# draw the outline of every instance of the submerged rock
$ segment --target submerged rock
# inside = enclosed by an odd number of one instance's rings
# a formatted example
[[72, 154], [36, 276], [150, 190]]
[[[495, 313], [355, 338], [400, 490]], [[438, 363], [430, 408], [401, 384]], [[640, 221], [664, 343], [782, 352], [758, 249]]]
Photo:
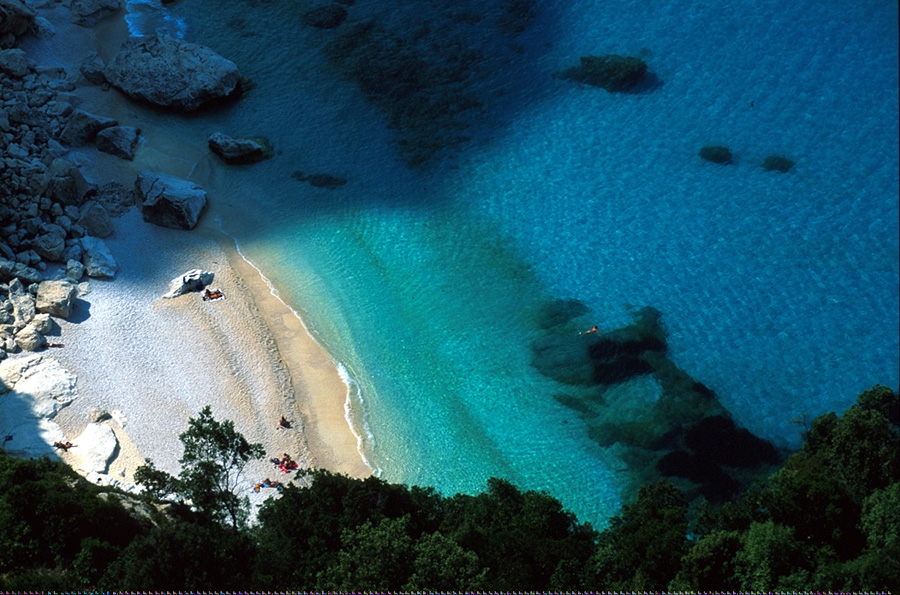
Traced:
[[107, 81], [134, 99], [185, 111], [192, 111], [211, 101], [229, 96], [238, 88], [240, 74], [236, 65], [207, 47], [166, 36], [154, 36], [141, 38], [130, 37], [102, 71]]
[[236, 138], [217, 131], [208, 138], [208, 147], [228, 164], [248, 164], [257, 162], [271, 157], [273, 152], [268, 140], [264, 138]]
[[733, 160], [732, 152], [727, 147], [721, 146], [703, 146], [699, 152], [699, 156], [704, 160], [719, 164], [731, 164]]
[[782, 173], [786, 173], [792, 169], [795, 164], [795, 162], [780, 154], [774, 154], [769, 156], [763, 161], [762, 166], [766, 171], [777, 171]]
[[580, 65], [563, 71], [560, 76], [563, 78], [602, 88], [612, 92], [619, 92], [631, 90], [642, 82], [647, 71], [647, 65], [641, 58], [629, 57], [612, 54], [601, 56], [584, 56], [580, 58]]
[[291, 177], [300, 181], [306, 182], [313, 186], [332, 190], [340, 187], [346, 184], [347, 180], [344, 178], [334, 176], [327, 174], [316, 174], [304, 175], [301, 171], [296, 171], [291, 174]]

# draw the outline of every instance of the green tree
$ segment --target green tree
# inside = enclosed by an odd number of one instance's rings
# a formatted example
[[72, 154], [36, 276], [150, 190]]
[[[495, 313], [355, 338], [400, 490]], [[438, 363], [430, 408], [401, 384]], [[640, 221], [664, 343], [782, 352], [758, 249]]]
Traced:
[[245, 533], [223, 525], [205, 516], [196, 517], [188, 520], [162, 518], [152, 531], [135, 539], [109, 568], [99, 582], [103, 590], [120, 591], [185, 591], [204, 592], [214, 590], [242, 590], [247, 588], [251, 581], [256, 548], [251, 538]]
[[740, 589], [750, 592], [774, 591], [783, 578], [787, 577], [801, 567], [802, 552], [800, 546], [794, 537], [793, 529], [768, 520], [764, 523], [753, 523], [742, 537], [742, 549], [736, 553], [734, 561], [736, 578]]
[[681, 567], [675, 579], [670, 585], [670, 589], [674, 591], [733, 591], [739, 588], [735, 578], [734, 563], [735, 554], [742, 548], [740, 534], [736, 531], [717, 531], [704, 536], [694, 544], [681, 560]]
[[680, 567], [681, 559], [686, 550], [687, 504], [680, 490], [670, 482], [661, 480], [640, 488], [636, 501], [624, 507], [622, 514], [613, 518], [608, 529], [601, 533], [597, 550], [587, 567], [588, 587], [593, 588], [621, 590], [664, 590], [675, 577]]
[[136, 470], [135, 480], [142, 485], [152, 497], [161, 498], [173, 493], [190, 501], [196, 510], [218, 521], [228, 521], [234, 527], [244, 527], [249, 515], [249, 498], [238, 495], [243, 471], [249, 461], [262, 458], [264, 454], [263, 446], [258, 443], [250, 443], [235, 429], [232, 421], [219, 422], [213, 418], [210, 406], [206, 406], [197, 418], [189, 418], [188, 429], [178, 437], [183, 445], [183, 454], [180, 460], [183, 469], [177, 478], [157, 469], [150, 460]]
[[422, 537], [414, 546], [414, 570], [403, 590], [419, 592], [469, 592], [482, 590], [486, 579], [487, 569], [481, 567], [477, 556], [474, 552], [463, 549], [460, 545], [438, 532], [435, 532]]
[[333, 565], [320, 575], [317, 591], [359, 591], [382, 592], [400, 591], [412, 573], [413, 541], [408, 531], [410, 517], [404, 516], [396, 519], [383, 518], [376, 522], [368, 520], [358, 527], [345, 529], [341, 536], [342, 546]]

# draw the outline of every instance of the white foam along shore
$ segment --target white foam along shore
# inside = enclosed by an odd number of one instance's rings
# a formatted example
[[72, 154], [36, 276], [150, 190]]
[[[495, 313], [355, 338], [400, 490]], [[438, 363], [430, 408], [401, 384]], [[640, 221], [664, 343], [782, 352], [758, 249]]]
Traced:
[[[358, 449], [358, 439], [348, 423], [345, 411], [348, 389], [336, 363], [314, 338], [295, 311], [282, 301], [259, 270], [239, 254], [233, 239], [223, 234], [208, 215], [194, 232], [163, 229], [143, 222], [137, 206], [115, 222], [115, 232], [106, 241], [120, 268], [115, 280], [91, 280], [89, 292], [80, 296], [71, 319], [60, 321], [60, 336], [52, 338], [65, 346], [43, 355], [56, 359], [76, 377], [76, 397], [52, 419], [77, 447], [58, 455], [78, 468], [77, 439], [88, 426], [90, 410], [103, 409], [114, 415], [106, 422], [119, 441], [104, 477], [131, 482], [135, 468], [149, 458], [169, 472], [177, 472], [181, 448], [178, 436], [205, 405], [211, 405], [215, 418], [233, 420], [237, 429], [251, 441], [262, 443], [271, 457], [287, 452], [304, 464], [362, 477], [371, 473]], [[127, 32], [123, 22], [107, 22], [89, 30], [53, 18], [58, 33], [30, 58], [65, 64], [72, 79], [78, 55], [117, 46]], [[169, 300], [162, 299], [170, 280], [195, 267], [214, 272], [214, 285], [225, 292], [225, 301], [205, 302], [197, 292]], [[108, 159], [91, 147], [77, 150], [86, 177], [97, 184], [115, 178], [126, 184], [133, 182], [136, 163]], [[86, 98], [85, 108], [97, 113], [127, 111], [126, 98], [87, 85], [73, 92]], [[254, 482], [280, 472], [265, 460], [250, 465], [246, 479], [250, 498]], [[277, 429], [281, 414], [295, 422], [290, 430]], [[191, 156], [174, 156], [159, 163], [189, 162]], [[64, 17], [59, 6], [45, 15]], [[214, 202], [215, 188], [206, 188]], [[188, 176], [187, 171], [165, 172]]]

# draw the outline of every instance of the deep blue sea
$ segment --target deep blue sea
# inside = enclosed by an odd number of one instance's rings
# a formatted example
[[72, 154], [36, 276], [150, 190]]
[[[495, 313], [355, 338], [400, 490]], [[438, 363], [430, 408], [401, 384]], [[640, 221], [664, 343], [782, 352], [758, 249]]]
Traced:
[[[581, 0], [528, 3], [493, 0], [478, 2], [357, 0], [338, 29], [320, 30], [303, 24], [303, 14], [316, 5], [283, 0], [182, 0], [164, 7], [156, 1], [128, 4], [132, 34], [160, 31], [207, 45], [235, 62], [253, 85], [237, 104], [199, 116], [164, 117], [138, 107], [146, 136], [142, 158], [152, 167], [154, 155], [203, 155], [189, 171], [210, 192], [214, 215], [303, 318], [346, 373], [352, 386], [350, 417], [368, 464], [388, 481], [433, 486], [447, 494], [482, 491], [489, 476], [505, 477], [525, 489], [546, 489], [581, 518], [600, 526], [619, 509], [626, 466], [615, 451], [592, 442], [577, 412], [552, 397], [569, 389], [539, 374], [531, 365], [531, 343], [540, 333], [537, 313], [552, 298], [577, 298], [590, 308], [572, 327], [607, 331], [629, 324], [634, 307], [651, 306], [661, 311], [672, 361], [715, 393], [740, 424], [781, 446], [798, 446], [800, 428], [791, 419], [847, 409], [859, 392], [879, 383], [898, 388], [898, 285], [898, 3], [881, 0], [842, 2]], [[326, 45], [348, 28], [371, 20], [387, 45], [412, 56], [401, 68], [413, 72], [429, 51], [449, 69], [465, 63], [456, 103], [475, 96], [478, 106], [450, 121], [412, 129], [327, 61]], [[654, 84], [636, 93], [615, 93], [555, 76], [586, 55], [637, 55], [647, 62]], [[277, 149], [275, 158], [252, 166], [227, 167], [205, 153], [206, 137], [217, 130], [236, 136], [267, 136]], [[621, 387], [609, 418], [653, 401], [659, 388], [646, 378]], [[409, 149], [448, 137], [455, 125], [467, 140], [429, 155], [425, 164], [410, 167]], [[296, 171], [346, 178], [340, 189], [319, 188], [290, 177]], [[735, 162], [722, 166], [697, 157], [704, 144], [730, 147]], [[787, 173], [765, 171], [759, 164], [770, 154], [784, 154], [797, 164]]]

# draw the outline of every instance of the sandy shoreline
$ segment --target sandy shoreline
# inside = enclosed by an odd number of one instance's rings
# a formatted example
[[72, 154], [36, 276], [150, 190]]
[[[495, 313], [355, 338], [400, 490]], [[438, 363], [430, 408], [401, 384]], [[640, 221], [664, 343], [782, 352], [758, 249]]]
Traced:
[[[88, 411], [102, 407], [114, 416], [107, 423], [116, 433], [120, 445], [108, 475], [130, 482], [135, 468], [148, 458], [169, 472], [177, 472], [182, 446], [176, 437], [187, 428], [187, 420], [208, 403], [217, 419], [230, 419], [250, 441], [263, 443], [268, 458], [287, 452], [307, 465], [360, 477], [370, 475], [344, 413], [348, 389], [331, 357], [311, 335], [296, 313], [275, 295], [261, 273], [241, 257], [232, 239], [220, 231], [210, 212], [206, 213], [197, 229], [189, 232], [159, 228], [143, 222], [137, 206], [115, 222], [115, 232], [106, 241], [120, 267], [115, 280], [90, 280], [91, 292], [80, 297], [72, 317], [59, 321], [61, 348], [48, 354], [77, 376], [78, 398], [54, 418], [73, 442], [88, 423]], [[116, 48], [127, 31], [121, 14], [92, 29], [83, 29], [53, 18], [58, 33], [32, 59], [39, 63], [82, 59], [90, 51], [99, 51], [105, 59], [110, 47]], [[99, 184], [114, 179], [130, 187], [138, 170], [148, 168], [186, 178], [192, 169], [191, 156], [141, 159], [128, 163], [86, 147], [75, 150], [88, 180]], [[226, 301], [204, 302], [197, 293], [169, 300], [161, 298], [171, 280], [194, 267], [214, 272], [213, 286], [224, 290]], [[127, 99], [86, 84], [72, 93], [85, 101], [81, 108], [140, 127], [142, 122], [119, 116], [130, 111]], [[251, 498], [262, 498], [250, 490], [253, 482], [281, 473], [265, 460], [250, 465], [246, 479]], [[281, 414], [296, 422], [291, 430], [276, 429]], [[77, 66], [65, 63], [71, 79], [77, 77]], [[215, 189], [207, 187], [212, 204], [216, 200]], [[62, 458], [74, 461], [75, 450]], [[167, 171], [165, 164], [178, 164]]]

